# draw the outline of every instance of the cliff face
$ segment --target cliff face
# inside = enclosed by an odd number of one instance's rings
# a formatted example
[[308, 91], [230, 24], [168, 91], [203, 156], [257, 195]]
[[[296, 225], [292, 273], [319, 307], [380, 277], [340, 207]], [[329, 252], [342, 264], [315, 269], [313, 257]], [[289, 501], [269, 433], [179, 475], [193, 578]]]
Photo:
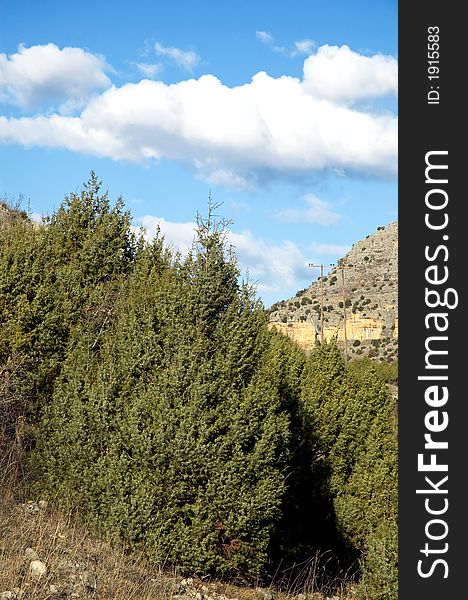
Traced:
[[[349, 253], [338, 262], [337, 267], [324, 270], [323, 281], [319, 279], [308, 288], [297, 293], [295, 298], [277, 303], [270, 308], [270, 326], [281, 330], [305, 349], [311, 348], [316, 341], [337, 339], [339, 345], [345, 346], [345, 337], [349, 358], [367, 355], [378, 360], [392, 360], [396, 358], [398, 337], [398, 295], [397, 290], [398, 224], [393, 222], [354, 244]], [[321, 306], [323, 306], [323, 334], [322, 329]]]

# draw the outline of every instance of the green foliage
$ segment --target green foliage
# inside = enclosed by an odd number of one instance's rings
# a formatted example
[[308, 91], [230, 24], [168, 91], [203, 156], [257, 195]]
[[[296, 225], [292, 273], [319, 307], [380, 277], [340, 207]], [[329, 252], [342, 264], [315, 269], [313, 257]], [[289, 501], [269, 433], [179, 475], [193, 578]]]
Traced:
[[373, 369], [382, 382], [395, 384], [398, 383], [398, 362], [394, 361], [390, 363], [386, 362], [376, 362], [372, 361], [368, 358], [362, 358], [364, 359], [355, 360], [350, 363], [349, 368], [354, 373], [361, 376], [366, 372]]
[[[247, 283], [240, 283], [236, 258], [224, 248], [228, 223], [215, 217], [216, 205], [211, 204], [207, 220], [198, 217], [198, 232], [191, 252], [184, 258], [168, 250], [159, 235], [151, 244], [135, 237], [120, 198], [112, 207], [94, 173], [81, 192], [66, 198], [55, 214], [36, 227], [21, 211], [7, 211], [0, 221], [0, 407], [3, 432], [12, 439], [20, 419], [25, 417], [33, 429], [35, 446], [28, 458], [38, 487], [67, 507], [79, 508], [112, 539], [122, 539], [160, 564], [172, 564], [188, 572], [257, 577], [266, 574], [271, 566], [299, 564], [319, 552], [359, 552], [362, 578], [359, 592], [363, 598], [396, 598], [396, 445], [394, 408], [384, 384], [397, 381], [397, 364], [375, 364], [366, 359], [353, 361], [346, 367], [336, 344], [319, 345], [308, 357], [283, 334], [268, 329], [268, 316]], [[302, 294], [289, 307], [309, 305], [320, 313], [320, 305]]]
[[396, 519], [383, 523], [367, 538], [364, 558], [361, 562], [361, 580], [358, 592], [358, 598], [365, 600], [398, 600], [398, 573], [397, 569], [398, 559], [398, 532]]
[[345, 369], [341, 355], [335, 346], [323, 345], [309, 357], [303, 391], [304, 402], [309, 412], [311, 424], [322, 450], [324, 468], [328, 466], [330, 474], [328, 484], [337, 524], [345, 540], [351, 546], [362, 552], [363, 570], [367, 575], [366, 585], [370, 585], [376, 558], [370, 554], [372, 548], [379, 544], [380, 565], [386, 565], [386, 571], [382, 567], [377, 575], [383, 587], [392, 586], [396, 576], [395, 546], [390, 543], [396, 528], [397, 496], [397, 457], [396, 424], [393, 402], [375, 368], [361, 361], [360, 368]]
[[7, 399], [9, 430], [21, 414], [35, 420], [52, 392], [54, 382], [60, 371], [73, 328], [81, 325], [84, 321], [101, 322], [104, 314], [110, 315], [117, 287], [111, 285], [127, 272], [132, 262], [136, 247], [134, 238], [130, 231], [130, 216], [122, 211], [121, 199], [111, 208], [107, 194], [100, 194], [100, 183], [92, 173], [90, 178], [80, 195], [73, 194], [63, 202], [56, 213], [41, 226], [34, 225], [18, 211], [11, 214], [7, 225], [0, 226], [0, 369], [7, 374], [5, 394]]
[[290, 453], [290, 413], [289, 354], [283, 355], [283, 337], [267, 331], [265, 312], [246, 285], [239, 285], [236, 261], [224, 251], [225, 224], [214, 221], [211, 214], [206, 222], [200, 219], [196, 244], [186, 260], [165, 261], [155, 252], [141, 256], [118, 301], [114, 323], [105, 330], [97, 347], [87, 328], [77, 334], [73, 350], [69, 354], [51, 404], [43, 420], [33, 461], [42, 484], [73, 506], [80, 505], [112, 536], [126, 539], [132, 545], [143, 548], [155, 562], [169, 562], [196, 573], [259, 574], [266, 563], [272, 532], [280, 517]]

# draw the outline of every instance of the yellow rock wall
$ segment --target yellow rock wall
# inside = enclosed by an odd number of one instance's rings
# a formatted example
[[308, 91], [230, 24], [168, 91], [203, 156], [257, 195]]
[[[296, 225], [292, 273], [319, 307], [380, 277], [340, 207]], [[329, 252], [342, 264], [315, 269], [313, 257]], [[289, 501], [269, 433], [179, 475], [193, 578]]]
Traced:
[[[346, 331], [348, 340], [358, 340], [360, 341], [378, 339], [382, 338], [383, 323], [374, 319], [357, 315], [352, 313], [347, 318], [347, 324]], [[316, 330], [314, 324], [309, 322], [293, 322], [287, 323], [271, 322], [269, 327], [273, 327], [287, 335], [300, 346], [305, 349], [311, 348], [317, 339], [320, 339], [320, 335]], [[344, 340], [343, 322], [337, 326], [324, 326], [324, 337], [327, 341], [331, 341], [335, 337], [339, 342]], [[395, 318], [395, 328], [393, 334], [394, 339], [398, 337], [398, 320]]]
[[[362, 317], [356, 314], [352, 314], [347, 317], [346, 335], [348, 340], [357, 340], [361, 341], [368, 340], [383, 338], [382, 333], [383, 323], [367, 317]], [[344, 331], [343, 322], [338, 326], [329, 326], [325, 325], [324, 332], [324, 338], [328, 341], [335, 337], [339, 340], [344, 340]]]
[[317, 338], [316, 330], [313, 324], [308, 322], [295, 322], [289, 323], [271, 322], [269, 325], [270, 328], [274, 328], [280, 331], [289, 337], [301, 347], [305, 349], [309, 349], [313, 347]]

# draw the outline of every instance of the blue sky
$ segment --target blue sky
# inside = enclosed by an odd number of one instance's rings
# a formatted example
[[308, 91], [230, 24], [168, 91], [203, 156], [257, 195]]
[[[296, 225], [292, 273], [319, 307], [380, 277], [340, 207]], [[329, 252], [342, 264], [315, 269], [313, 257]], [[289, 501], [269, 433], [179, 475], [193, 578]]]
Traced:
[[334, 263], [352, 243], [397, 218], [396, 155], [397, 3], [393, 1], [308, 1], [169, 2], [129, 1], [68, 3], [66, 2], [0, 2], [0, 194], [12, 198], [20, 194], [30, 201], [31, 210], [38, 214], [51, 213], [67, 193], [78, 190], [94, 169], [113, 198], [121, 194], [137, 225], [145, 225], [150, 235], [158, 223], [169, 240], [183, 250], [190, 242], [195, 213], [205, 211], [209, 189], [216, 201], [223, 203], [221, 213], [234, 221], [230, 241], [236, 248], [241, 266], [258, 284], [258, 291], [267, 306], [309, 285], [318, 273], [306, 267], [308, 262]]

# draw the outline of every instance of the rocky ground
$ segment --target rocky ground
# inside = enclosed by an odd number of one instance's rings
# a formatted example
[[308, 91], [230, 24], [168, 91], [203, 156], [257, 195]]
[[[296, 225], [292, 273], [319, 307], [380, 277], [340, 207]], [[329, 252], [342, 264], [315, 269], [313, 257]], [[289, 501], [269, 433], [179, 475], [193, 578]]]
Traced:
[[65, 515], [52, 507], [44, 500], [19, 502], [0, 486], [0, 561], [0, 600], [42, 600], [89, 599], [94, 598], [104, 600], [323, 600], [327, 598], [339, 600], [352, 598], [354, 594], [336, 593], [329, 596], [314, 591], [313, 579], [308, 580], [303, 593], [297, 594], [281, 592], [261, 587], [248, 587], [220, 581], [190, 577], [183, 578], [174, 573], [158, 568], [120, 546], [113, 546], [91, 534], [76, 515]]

